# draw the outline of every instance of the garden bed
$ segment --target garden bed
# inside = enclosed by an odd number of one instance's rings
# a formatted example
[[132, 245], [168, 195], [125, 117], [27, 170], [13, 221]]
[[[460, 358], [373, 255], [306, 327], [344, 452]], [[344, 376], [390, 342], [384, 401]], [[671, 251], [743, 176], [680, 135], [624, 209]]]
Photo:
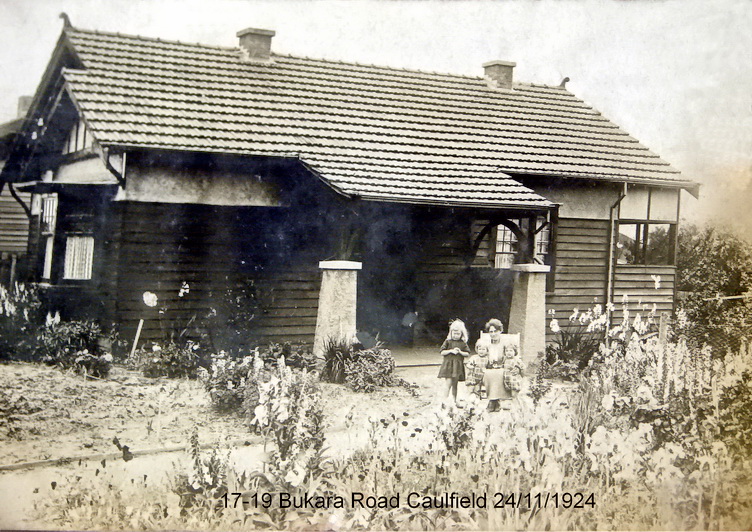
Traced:
[[[16, 505], [0, 514], [0, 524], [4, 527], [55, 527], [54, 523], [31, 521], [32, 493], [37, 489], [36, 499], [50, 490], [50, 484], [81, 470], [92, 474], [105, 456], [111, 470], [116, 463], [122, 478], [145, 469], [155, 478], [156, 474], [174, 469], [173, 463], [185, 459], [184, 452], [164, 454], [158, 452], [186, 448], [191, 433], [196, 430], [202, 443], [208, 445], [224, 442], [231, 447], [257, 446], [260, 439], [249, 431], [246, 420], [236, 415], [218, 414], [212, 410], [208, 395], [200, 381], [183, 379], [147, 378], [134, 371], [115, 366], [107, 380], [86, 379], [82, 376], [37, 364], [9, 363], [0, 365], [0, 386], [4, 391], [0, 406], [0, 454], [3, 458], [1, 466], [11, 466], [15, 471], [0, 471], [0, 493], [14, 494], [16, 490], [29, 491], [16, 497]], [[418, 392], [412, 393], [402, 387], [386, 388], [370, 394], [355, 393], [341, 385], [322, 383], [328, 452], [335, 455], [366, 444], [370, 421], [377, 421], [390, 413], [411, 413], [411, 420], [433, 417], [439, 382], [435, 377], [436, 368], [409, 368], [399, 373], [418, 385]], [[114, 437], [136, 457], [125, 464], [113, 442]], [[60, 467], [68, 459], [73, 459], [72, 467]], [[78, 464], [78, 458], [90, 459]]]

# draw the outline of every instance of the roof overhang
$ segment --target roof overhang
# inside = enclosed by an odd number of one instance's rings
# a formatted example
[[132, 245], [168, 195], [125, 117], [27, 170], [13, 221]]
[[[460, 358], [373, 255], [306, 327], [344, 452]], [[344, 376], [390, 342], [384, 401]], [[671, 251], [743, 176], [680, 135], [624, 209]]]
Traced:
[[584, 174], [542, 174], [538, 172], [510, 171], [509, 174], [530, 177], [535, 176], [543, 178], [551, 178], [567, 180], [575, 179], [575, 180], [608, 182], [615, 183], [623, 183], [635, 185], [653, 186], [667, 188], [676, 188], [685, 190], [691, 194], [694, 198], [699, 198], [699, 191], [702, 184], [689, 180], [650, 178], [639, 178], [624, 176], [611, 176]]
[[57, 193], [64, 192], [81, 193], [90, 192], [98, 189], [103, 190], [111, 189], [113, 193], [120, 187], [116, 184], [108, 184], [104, 183], [92, 184], [49, 182], [34, 182], [15, 186], [19, 190], [40, 194]]

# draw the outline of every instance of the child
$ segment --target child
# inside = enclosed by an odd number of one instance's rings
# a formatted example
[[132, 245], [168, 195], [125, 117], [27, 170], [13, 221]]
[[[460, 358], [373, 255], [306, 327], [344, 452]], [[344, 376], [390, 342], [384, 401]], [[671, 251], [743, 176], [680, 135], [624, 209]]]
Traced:
[[483, 338], [476, 343], [476, 355], [470, 357], [466, 363], [467, 369], [466, 373], [467, 379], [466, 384], [470, 389], [470, 393], [475, 393], [480, 399], [483, 386], [483, 379], [486, 367], [488, 366], [489, 342], [487, 339]]
[[443, 357], [443, 362], [437, 377], [446, 379], [446, 397], [448, 398], [450, 394], [455, 405], [456, 403], [458, 382], [465, 380], [464, 358], [469, 356], [469, 348], [467, 344], [468, 336], [467, 330], [464, 323], [458, 319], [453, 321], [450, 325], [448, 336], [440, 348], [440, 352]]
[[511, 401], [517, 394], [520, 390], [523, 370], [523, 364], [516, 344], [510, 344], [504, 345], [504, 387], [508, 395], [502, 403], [502, 408], [506, 409], [510, 409]]
[[489, 401], [487, 408], [489, 412], [497, 412], [503, 408], [506, 410], [510, 409], [512, 399], [519, 391], [522, 372], [522, 363], [515, 343], [500, 343], [498, 349], [491, 349], [488, 364], [484, 376], [484, 381]]

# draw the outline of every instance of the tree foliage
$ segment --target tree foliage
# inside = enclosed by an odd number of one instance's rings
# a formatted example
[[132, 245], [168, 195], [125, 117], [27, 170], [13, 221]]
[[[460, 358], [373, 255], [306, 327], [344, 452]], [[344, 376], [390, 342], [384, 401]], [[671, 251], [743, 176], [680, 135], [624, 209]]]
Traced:
[[740, 339], [752, 337], [752, 299], [719, 299], [724, 297], [739, 296], [752, 292], [752, 244], [736, 236], [729, 230], [712, 226], [700, 227], [689, 225], [681, 228], [678, 245], [677, 280], [681, 298], [680, 305], [692, 323], [691, 331], [687, 331], [691, 338], [701, 343], [706, 343], [724, 351], [729, 348], [737, 350]]

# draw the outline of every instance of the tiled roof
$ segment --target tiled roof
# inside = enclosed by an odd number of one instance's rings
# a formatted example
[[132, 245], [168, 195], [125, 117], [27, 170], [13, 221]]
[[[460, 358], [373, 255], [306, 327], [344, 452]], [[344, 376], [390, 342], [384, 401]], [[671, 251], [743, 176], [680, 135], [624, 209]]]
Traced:
[[483, 204], [491, 206], [549, 206], [549, 202], [511, 178], [508, 174], [536, 174], [681, 185], [680, 173], [564, 88], [515, 83], [513, 91], [489, 89], [482, 78], [422, 72], [272, 54], [271, 63], [241, 63], [239, 50], [71, 29], [66, 34], [86, 70], [65, 70], [69, 91], [95, 138], [104, 146], [143, 147], [298, 158], [323, 179], [342, 193], [375, 199]]

